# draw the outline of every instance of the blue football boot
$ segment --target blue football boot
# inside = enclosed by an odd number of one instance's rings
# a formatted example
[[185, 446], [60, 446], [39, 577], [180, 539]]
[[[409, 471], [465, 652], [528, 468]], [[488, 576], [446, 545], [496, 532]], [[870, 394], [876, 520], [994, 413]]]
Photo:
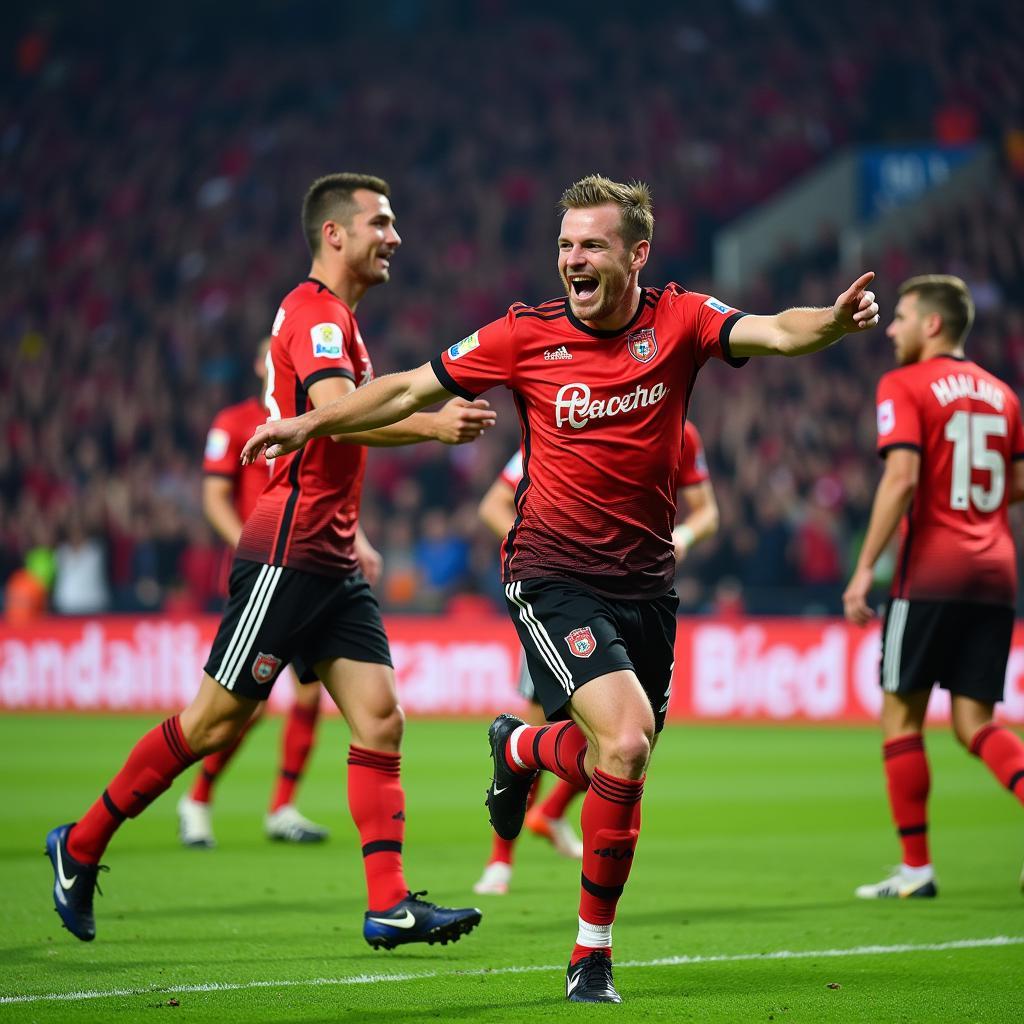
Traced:
[[456, 941], [479, 924], [482, 916], [480, 910], [473, 908], [456, 909], [441, 907], [420, 899], [426, 892], [422, 891], [409, 894], [391, 908], [382, 912], [367, 911], [365, 915], [363, 933], [367, 942], [374, 948], [392, 949], [401, 944], [420, 942], [445, 944]]
[[86, 865], [72, 858], [67, 849], [67, 836], [74, 823], [57, 826], [47, 834], [45, 852], [52, 864], [54, 872], [53, 896], [56, 909], [65, 927], [77, 938], [83, 941], [92, 941], [96, 934], [93, 910], [93, 899], [99, 871], [110, 870], [103, 865]]

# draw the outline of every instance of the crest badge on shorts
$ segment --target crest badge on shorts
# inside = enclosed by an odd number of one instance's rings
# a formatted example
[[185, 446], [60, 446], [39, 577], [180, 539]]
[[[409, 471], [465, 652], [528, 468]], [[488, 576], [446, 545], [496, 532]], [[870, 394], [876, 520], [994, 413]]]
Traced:
[[564, 638], [572, 654], [581, 658], [588, 658], [596, 649], [596, 641], [590, 626], [575, 628]]
[[657, 353], [657, 344], [654, 329], [646, 328], [634, 332], [628, 335], [626, 340], [628, 352], [638, 361], [642, 363], [649, 363]]
[[264, 684], [271, 681], [281, 665], [281, 659], [269, 654], [260, 652], [253, 663], [251, 671], [253, 678], [260, 684]]

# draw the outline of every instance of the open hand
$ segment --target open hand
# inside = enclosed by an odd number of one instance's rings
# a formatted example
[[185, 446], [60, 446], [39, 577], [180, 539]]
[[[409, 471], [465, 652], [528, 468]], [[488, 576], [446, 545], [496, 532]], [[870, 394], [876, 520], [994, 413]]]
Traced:
[[879, 309], [874, 292], [866, 290], [866, 286], [875, 278], [875, 273], [870, 271], [863, 274], [844, 292], [837, 299], [833, 308], [834, 318], [846, 333], [873, 328], [879, 323]]
[[487, 401], [480, 399], [470, 402], [462, 398], [456, 397], [447, 402], [435, 415], [435, 435], [437, 440], [450, 445], [463, 444], [477, 439], [496, 422], [496, 413], [491, 409]]
[[271, 460], [298, 450], [307, 442], [308, 436], [304, 421], [306, 416], [292, 418], [269, 420], [257, 428], [252, 436], [243, 447], [241, 455], [242, 465], [249, 465], [257, 460], [261, 452], [265, 452], [266, 459]]

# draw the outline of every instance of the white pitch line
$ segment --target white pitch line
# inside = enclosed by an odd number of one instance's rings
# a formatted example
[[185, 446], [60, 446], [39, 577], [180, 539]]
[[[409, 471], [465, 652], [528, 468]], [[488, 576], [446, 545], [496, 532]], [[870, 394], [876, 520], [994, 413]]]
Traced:
[[[74, 1001], [131, 996], [145, 996], [163, 994], [219, 992], [273, 988], [339, 986], [423, 980], [445, 977], [455, 978], [555, 971], [565, 971], [564, 964], [551, 965], [527, 965], [465, 970], [383, 974], [366, 974], [335, 978], [264, 980], [230, 983], [217, 982], [171, 986], [0, 996], [0, 1005], [57, 1001]], [[1024, 945], [1024, 936], [995, 936], [986, 938], [955, 940], [938, 943], [858, 946], [849, 948], [804, 951], [780, 950], [772, 952], [710, 955], [685, 955], [641, 961], [616, 961], [615, 969], [624, 968], [693, 965], [738, 962], [836, 958], [855, 956], [888, 955]]]

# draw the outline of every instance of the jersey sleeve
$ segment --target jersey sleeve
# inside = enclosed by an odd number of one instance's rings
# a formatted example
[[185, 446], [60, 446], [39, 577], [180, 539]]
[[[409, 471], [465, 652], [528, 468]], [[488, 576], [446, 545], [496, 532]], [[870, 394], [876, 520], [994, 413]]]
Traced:
[[1010, 447], [1011, 459], [1015, 461], [1024, 460], [1024, 428], [1022, 424], [1020, 404], [1014, 393], [1007, 388], [1011, 398], [1012, 420], [1010, 424]]
[[691, 340], [698, 365], [702, 366], [709, 358], [717, 358], [735, 367], [742, 366], [748, 361], [747, 357], [737, 358], [732, 355], [729, 345], [729, 338], [734, 325], [746, 314], [712, 296], [695, 292], [681, 291], [674, 299], [673, 307], [683, 327], [684, 335]]
[[454, 394], [471, 401], [492, 387], [511, 384], [513, 371], [514, 333], [515, 320], [511, 308], [506, 317], [491, 323], [446, 349], [430, 363], [441, 385]]
[[203, 463], [203, 474], [220, 476], [235, 479], [241, 471], [240, 456], [244, 442], [248, 438], [241, 438], [238, 431], [234, 429], [228, 410], [222, 410], [214, 419], [206, 438]]
[[501, 480], [514, 490], [518, 488], [523, 476], [523, 461], [522, 450], [518, 449], [508, 461], [499, 476]]
[[890, 373], [882, 377], [877, 388], [876, 407], [878, 440], [877, 447], [878, 454], [883, 458], [893, 448], [907, 448], [920, 452], [922, 448], [922, 425], [920, 412], [908, 387], [896, 374]]
[[286, 336], [282, 339], [288, 347], [297, 377], [306, 391], [319, 380], [340, 376], [355, 381], [355, 374], [352, 351], [356, 343], [356, 326], [353, 317], [338, 303], [307, 302], [291, 315]]
[[683, 447], [681, 453], [679, 481], [679, 487], [689, 487], [699, 485], [707, 481], [710, 476], [707, 465], [702, 439], [696, 427], [687, 420], [684, 425]]

